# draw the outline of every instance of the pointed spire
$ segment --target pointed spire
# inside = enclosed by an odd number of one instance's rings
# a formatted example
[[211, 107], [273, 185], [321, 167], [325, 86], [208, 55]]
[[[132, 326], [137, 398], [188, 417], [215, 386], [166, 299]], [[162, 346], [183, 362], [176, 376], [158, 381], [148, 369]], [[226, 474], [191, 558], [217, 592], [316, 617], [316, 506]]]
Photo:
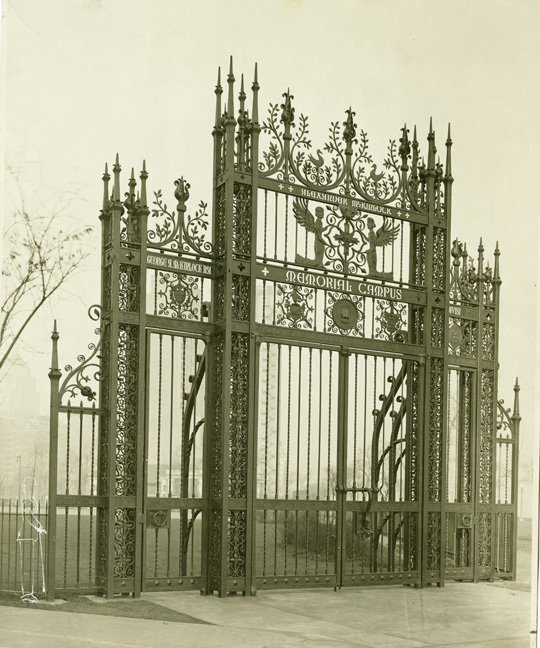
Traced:
[[117, 152], [116, 156], [115, 163], [113, 167], [114, 178], [113, 193], [113, 201], [118, 202], [120, 201], [120, 174], [121, 168], [119, 162], [119, 156]]
[[244, 118], [245, 112], [245, 103], [246, 95], [244, 89], [244, 76], [242, 72], [241, 77], [241, 84], [239, 96], [239, 120], [241, 124]]
[[147, 207], [147, 192], [146, 181], [148, 177], [148, 174], [146, 170], [146, 163], [143, 159], [142, 170], [140, 176], [141, 183], [140, 194], [140, 203], [142, 207]]
[[102, 211], [104, 212], [108, 210], [109, 204], [109, 181], [111, 177], [108, 172], [108, 166], [105, 162], [105, 169], [104, 173], [102, 177], [104, 185], [103, 202], [103, 206]]
[[417, 130], [415, 124], [413, 131], [412, 156], [411, 170], [411, 174], [414, 179], [417, 179], [418, 175], [418, 151]]
[[217, 84], [215, 89], [216, 101], [215, 126], [215, 129], [219, 129], [221, 125], [221, 97], [223, 90], [221, 84], [221, 71], [219, 66], [218, 68], [218, 73]]
[[435, 171], [435, 155], [436, 151], [435, 144], [435, 136], [432, 125], [432, 117], [430, 117], [430, 122], [428, 138], [428, 158], [427, 167], [428, 171]]
[[520, 387], [517, 376], [514, 387], [514, 405], [513, 409], [512, 420], [518, 422], [521, 420], [519, 404], [519, 395]]
[[445, 181], [453, 181], [452, 175], [451, 164], [451, 151], [452, 143], [450, 122], [448, 125], [448, 133], [446, 143], [446, 158]]
[[252, 120], [254, 124], [258, 124], [258, 92], [259, 88], [257, 63], [255, 63], [254, 80], [252, 86], [253, 99], [252, 112]]
[[481, 237], [480, 240], [478, 250], [478, 274], [481, 276], [483, 272], [484, 252], [484, 250], [483, 241]]
[[497, 240], [494, 254], [495, 258], [494, 265], [494, 281], [499, 282], [501, 281], [500, 276], [499, 260], [500, 254], [499, 244]]
[[233, 58], [231, 54], [230, 61], [230, 68], [228, 77], [227, 82], [228, 80], [228, 111], [227, 115], [234, 120], [234, 83], [235, 79], [233, 73]]
[[51, 365], [50, 370], [48, 375], [51, 380], [59, 380], [61, 376], [61, 371], [59, 370], [58, 357], [58, 344], [59, 334], [57, 330], [57, 323], [54, 319], [53, 331], [51, 336], [52, 342], [52, 348]]

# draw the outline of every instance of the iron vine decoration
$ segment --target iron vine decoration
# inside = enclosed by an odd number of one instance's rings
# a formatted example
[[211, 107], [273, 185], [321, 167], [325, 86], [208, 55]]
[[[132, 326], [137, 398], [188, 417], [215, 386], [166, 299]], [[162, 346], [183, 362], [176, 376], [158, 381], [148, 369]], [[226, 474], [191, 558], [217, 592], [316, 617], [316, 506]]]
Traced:
[[[396, 203], [398, 207], [426, 212], [425, 192], [428, 173], [423, 160], [419, 155], [419, 148], [415, 128], [412, 144], [409, 139], [407, 126], [403, 127], [399, 143], [394, 139], [389, 141], [386, 157], [380, 172], [369, 151], [367, 132], [360, 130], [357, 138], [357, 126], [354, 119], [356, 113], [350, 108], [345, 111], [347, 120], [331, 122], [328, 139], [323, 148], [330, 158], [325, 160], [324, 151], [318, 148], [313, 156], [307, 115], [301, 114], [295, 125], [295, 110], [292, 105], [293, 96], [287, 91], [281, 104], [270, 104], [267, 118], [262, 124], [262, 132], [270, 136], [269, 148], [262, 153], [263, 161], [258, 164], [261, 177], [277, 176], [281, 181], [293, 183], [297, 181], [306, 186], [329, 191], [336, 189], [342, 194], [359, 197], [382, 204]], [[441, 217], [444, 213], [444, 200], [440, 197], [443, 178], [443, 165], [439, 161], [435, 166], [435, 185], [438, 196], [438, 212]], [[430, 127], [430, 138], [434, 134]]]
[[148, 243], [150, 247], [169, 248], [173, 251], [179, 252], [195, 252], [197, 256], [208, 257], [213, 257], [213, 245], [204, 238], [209, 226], [209, 216], [207, 212], [208, 204], [201, 200], [195, 214], [185, 217], [186, 203], [189, 197], [190, 184], [182, 177], [174, 182], [176, 188], [174, 194], [177, 201], [176, 214], [169, 211], [161, 190], [155, 191], [153, 203], [155, 207], [151, 212], [152, 217], [161, 220], [155, 223], [154, 229], [148, 229]]

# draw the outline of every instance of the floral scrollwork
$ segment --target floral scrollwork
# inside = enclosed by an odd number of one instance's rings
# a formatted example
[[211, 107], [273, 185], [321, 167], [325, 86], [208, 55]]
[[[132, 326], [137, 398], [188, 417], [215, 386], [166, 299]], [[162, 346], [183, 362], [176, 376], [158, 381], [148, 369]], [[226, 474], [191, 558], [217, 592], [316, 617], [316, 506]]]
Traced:
[[198, 315], [198, 310], [195, 304], [200, 300], [196, 293], [200, 291], [199, 278], [195, 276], [174, 273], [172, 272], [159, 272], [159, 283], [165, 287], [157, 293], [162, 299], [159, 304], [158, 314], [168, 317], [172, 317], [182, 319], [197, 319]]
[[148, 232], [148, 247], [167, 248], [173, 251], [191, 253], [210, 258], [213, 254], [213, 248], [211, 243], [205, 239], [209, 226], [209, 216], [207, 212], [207, 203], [200, 201], [198, 208], [193, 215], [185, 215], [190, 185], [181, 177], [174, 183], [176, 187], [174, 194], [177, 201], [176, 214], [170, 211], [163, 198], [163, 194], [161, 190], [154, 192], [154, 207], [151, 212], [151, 216], [158, 220]]
[[381, 339], [398, 342], [405, 342], [407, 339], [407, 320], [408, 308], [407, 304], [384, 300], [377, 300], [376, 305], [376, 309], [379, 313], [376, 317], [377, 325], [375, 333], [375, 337]]
[[277, 283], [277, 296], [279, 300], [276, 305], [278, 309], [278, 314], [276, 318], [276, 324], [283, 326], [287, 326], [291, 328], [313, 328], [313, 318], [312, 314], [314, 309], [310, 302], [314, 296], [314, 290], [308, 287], [304, 287], [295, 285], [281, 284]]
[[[64, 367], [68, 373], [63, 382], [59, 390], [59, 398], [61, 402], [63, 396], [67, 394], [70, 397], [76, 397], [77, 393], [86, 398], [91, 402], [96, 400], [96, 392], [89, 383], [92, 379], [98, 383], [102, 382], [103, 378], [100, 361], [101, 359], [99, 352], [101, 348], [103, 339], [103, 328], [100, 326], [95, 329], [95, 334], [100, 337], [97, 343], [91, 343], [87, 346], [91, 353], [88, 358], [81, 354], [77, 356], [78, 365], [74, 368], [69, 364]], [[94, 305], [89, 308], [88, 313], [91, 320], [96, 321], [103, 320], [103, 313], [100, 305]]]

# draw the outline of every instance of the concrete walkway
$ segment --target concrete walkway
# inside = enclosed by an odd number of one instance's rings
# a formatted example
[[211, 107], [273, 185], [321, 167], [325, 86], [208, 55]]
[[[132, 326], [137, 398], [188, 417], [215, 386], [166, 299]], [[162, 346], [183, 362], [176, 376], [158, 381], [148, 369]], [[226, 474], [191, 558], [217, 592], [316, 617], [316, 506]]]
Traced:
[[220, 599], [214, 596], [202, 597], [197, 593], [147, 593], [142, 596], [149, 601], [205, 621], [213, 625], [205, 625], [112, 617], [55, 611], [0, 607], [0, 644], [2, 648], [36, 647], [43, 648], [91, 648], [108, 647], [131, 648], [194, 648], [215, 646], [221, 648], [244, 646], [250, 648], [306, 647], [315, 648], [412, 648], [458, 646], [474, 648], [528, 648], [537, 644], [530, 633], [530, 594], [526, 592], [496, 584], [449, 583], [443, 588], [418, 589], [403, 587], [350, 588], [339, 591], [323, 590], [260, 592], [254, 598], [234, 597]]

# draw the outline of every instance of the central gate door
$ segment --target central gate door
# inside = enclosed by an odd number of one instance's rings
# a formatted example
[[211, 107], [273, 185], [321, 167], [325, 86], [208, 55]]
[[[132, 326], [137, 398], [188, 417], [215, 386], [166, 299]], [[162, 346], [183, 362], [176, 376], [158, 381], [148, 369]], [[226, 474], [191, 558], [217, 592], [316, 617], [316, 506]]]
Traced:
[[203, 448], [204, 444], [206, 349], [203, 339], [168, 331], [150, 330], [148, 334], [147, 351], [147, 424], [146, 429], [144, 518], [143, 590], [163, 589], [204, 589], [204, 545], [202, 526], [203, 498]]
[[344, 348], [315, 347], [268, 340], [260, 342], [258, 362], [259, 383], [258, 408], [257, 491], [255, 522], [256, 586], [262, 588], [333, 586], [402, 582], [415, 583], [419, 577], [417, 569], [419, 506], [416, 479], [418, 460], [416, 429], [414, 412], [418, 410], [417, 394], [409, 397], [407, 385], [418, 377], [418, 363], [404, 358], [378, 356]]

